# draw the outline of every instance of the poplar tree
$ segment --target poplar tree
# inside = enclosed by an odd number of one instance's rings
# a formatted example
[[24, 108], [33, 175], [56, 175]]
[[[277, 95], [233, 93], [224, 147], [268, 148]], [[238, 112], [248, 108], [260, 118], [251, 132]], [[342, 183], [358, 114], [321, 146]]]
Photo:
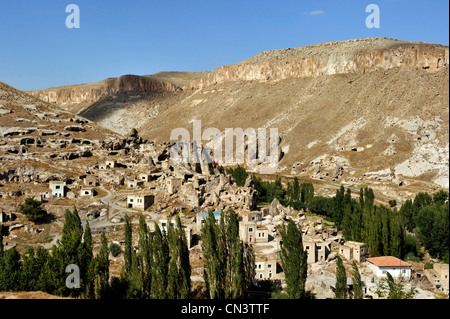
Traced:
[[185, 299], [189, 297], [190, 293], [190, 287], [191, 283], [190, 280], [191, 270], [189, 260], [189, 250], [187, 245], [187, 241], [182, 223], [180, 218], [177, 214], [175, 224], [169, 221], [168, 230], [168, 238], [170, 257], [168, 268], [167, 297], [170, 299]]
[[215, 299], [233, 298], [234, 299], [247, 297], [249, 288], [253, 283], [255, 274], [254, 265], [255, 260], [253, 251], [251, 246], [243, 244], [239, 237], [239, 225], [237, 213], [231, 210], [222, 214], [220, 224], [216, 225], [213, 213], [209, 212], [202, 229], [202, 248], [205, 262], [204, 275], [205, 281], [210, 298]]
[[352, 276], [353, 292], [353, 298], [356, 299], [363, 299], [363, 290], [360, 273], [356, 263], [357, 262], [353, 261], [352, 266], [353, 272]]
[[339, 299], [347, 299], [347, 279], [345, 267], [344, 268], [343, 262], [340, 256], [337, 256], [336, 261], [336, 278], [335, 293], [335, 297]]
[[[210, 299], [224, 299], [224, 281], [225, 277], [224, 264], [224, 254], [223, 243], [220, 236], [220, 231], [219, 227], [216, 223], [212, 211], [208, 211], [208, 216], [204, 219], [204, 223], [201, 230], [202, 238], [202, 248], [204, 259], [204, 277], [206, 286]], [[223, 223], [223, 214], [221, 217]]]
[[300, 200], [300, 192], [301, 194], [300, 185], [297, 177], [294, 177], [293, 186], [292, 193], [293, 191], [293, 200], [296, 201]]
[[109, 253], [108, 242], [105, 233], [102, 233], [101, 238], [101, 248], [98, 254], [95, 258], [92, 264], [94, 268], [95, 280], [95, 298], [99, 299], [104, 297], [109, 286], [109, 267], [110, 263], [109, 258]]
[[152, 271], [151, 285], [152, 297], [156, 299], [165, 299], [167, 295], [167, 280], [168, 272], [169, 254], [169, 250], [166, 233], [162, 234], [161, 230], [156, 223], [152, 243], [154, 244], [152, 245], [153, 253], [152, 251], [153, 258], [151, 267]]
[[280, 233], [282, 237], [280, 256], [282, 266], [286, 280], [288, 298], [293, 299], [306, 298], [305, 288], [307, 275], [307, 253], [303, 248], [301, 227], [296, 225], [292, 219], [289, 219], [287, 226], [283, 225], [280, 230]]
[[152, 237], [150, 231], [146, 222], [142, 214], [141, 214], [139, 218], [139, 249], [140, 253], [139, 256], [139, 260], [141, 267], [140, 271], [141, 275], [142, 285], [142, 292], [143, 298], [149, 298], [151, 291], [151, 281], [152, 273], [151, 275], [152, 253]]
[[300, 199], [303, 203], [307, 204], [311, 202], [311, 201], [314, 197], [314, 188], [312, 183], [308, 182], [304, 183], [302, 183], [300, 187]]
[[125, 216], [125, 237], [124, 258], [124, 277], [128, 277], [131, 271], [132, 257], [132, 227], [130, 219], [127, 213]]

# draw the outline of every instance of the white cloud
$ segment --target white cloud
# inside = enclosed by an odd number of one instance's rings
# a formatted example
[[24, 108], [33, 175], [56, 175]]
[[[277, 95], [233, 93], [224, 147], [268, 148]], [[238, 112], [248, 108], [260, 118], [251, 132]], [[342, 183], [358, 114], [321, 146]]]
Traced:
[[312, 10], [314, 11], [307, 12], [303, 12], [303, 15], [311, 15], [309, 16], [320, 15], [325, 14], [325, 11], [323, 10]]

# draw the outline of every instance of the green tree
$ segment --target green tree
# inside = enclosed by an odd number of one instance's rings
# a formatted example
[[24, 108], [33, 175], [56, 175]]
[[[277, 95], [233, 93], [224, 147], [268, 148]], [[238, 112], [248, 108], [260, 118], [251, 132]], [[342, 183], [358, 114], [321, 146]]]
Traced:
[[353, 272], [352, 276], [353, 292], [353, 298], [356, 299], [363, 299], [363, 290], [360, 273], [357, 265], [355, 261], [353, 261], [352, 266]]
[[313, 184], [309, 182], [304, 182], [306, 183], [302, 183], [300, 187], [300, 199], [303, 203], [308, 204], [309, 204], [314, 197], [314, 189]]
[[170, 258], [169, 248], [167, 240], [167, 233], [162, 233], [157, 223], [155, 226], [155, 231], [153, 235], [152, 244], [153, 251], [152, 254], [153, 258], [151, 267], [152, 271], [151, 286], [152, 293], [152, 297], [156, 299], [165, 299], [167, 296], [167, 288], [168, 270], [168, 266]]
[[125, 216], [125, 237], [124, 258], [124, 276], [126, 277], [130, 274], [131, 270], [132, 258], [132, 249], [133, 251], [132, 242], [132, 227], [130, 219], [127, 213]]
[[306, 298], [305, 288], [307, 275], [307, 253], [303, 248], [301, 227], [296, 225], [292, 219], [289, 219], [287, 226], [283, 225], [280, 229], [280, 233], [282, 237], [282, 241], [280, 253], [280, 257], [283, 270], [285, 274], [288, 298], [293, 299]]
[[111, 254], [113, 257], [117, 257], [122, 251], [122, 250], [121, 246], [115, 243], [111, 243], [109, 246], [109, 251], [110, 249]]
[[22, 290], [21, 272], [22, 270], [21, 256], [15, 247], [4, 251], [2, 258], [0, 260], [0, 291], [18, 291]]
[[95, 258], [92, 261], [90, 265], [90, 270], [91, 270], [94, 283], [94, 293], [96, 299], [101, 299], [106, 297], [108, 293], [109, 287], [109, 264], [110, 266], [109, 255], [108, 242], [105, 233], [101, 233], [101, 247], [99, 252]]
[[183, 226], [179, 215], [176, 216], [175, 224], [169, 221], [168, 236], [170, 259], [168, 266], [168, 272], [167, 295], [169, 299], [188, 299], [190, 294], [191, 280], [190, 282], [191, 269], [189, 261], [189, 250], [187, 245], [187, 241]]
[[152, 269], [152, 258], [153, 254], [152, 247], [152, 237], [148, 226], [142, 213], [139, 217], [139, 249], [140, 253], [139, 256], [141, 268], [142, 288], [142, 294], [144, 298], [150, 298], [151, 291]]
[[47, 216], [47, 212], [42, 206], [42, 202], [34, 199], [33, 197], [29, 197], [27, 198], [26, 198], [23, 204], [19, 205], [19, 211], [25, 215], [30, 221], [37, 222], [41, 221]]
[[336, 280], [335, 293], [335, 297], [339, 299], [347, 299], [347, 279], [345, 267], [344, 268], [343, 262], [340, 256], [337, 256], [336, 261], [337, 259], [336, 266]]
[[388, 299], [412, 299], [416, 293], [416, 291], [415, 287], [411, 287], [411, 289], [407, 292], [404, 291], [404, 285], [400, 282], [396, 282], [392, 276], [388, 271], [387, 273], [387, 279], [388, 293], [386, 294]]
[[[220, 231], [219, 227], [216, 223], [212, 211], [209, 211], [207, 216], [204, 220], [201, 231], [202, 243], [202, 248], [204, 259], [204, 277], [206, 286], [210, 299], [223, 299], [225, 294], [224, 289], [225, 274], [224, 265], [226, 265], [223, 239], [220, 235]], [[221, 217], [222, 221], [223, 217]]]
[[231, 174], [234, 178], [236, 182], [237, 186], [241, 186], [241, 187], [245, 185], [245, 182], [248, 176], [248, 175], [245, 169], [239, 165], [238, 166], [238, 167], [234, 169], [232, 168], [226, 170], [227, 174]]

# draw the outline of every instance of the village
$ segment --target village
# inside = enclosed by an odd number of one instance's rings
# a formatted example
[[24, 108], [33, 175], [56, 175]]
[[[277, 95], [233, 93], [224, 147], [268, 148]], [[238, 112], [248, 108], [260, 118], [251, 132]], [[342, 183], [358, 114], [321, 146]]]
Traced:
[[[257, 193], [249, 175], [244, 186], [238, 187], [233, 177], [208, 164], [173, 163], [169, 155], [170, 143], [157, 144], [142, 139], [134, 129], [127, 138], [109, 138], [100, 143], [73, 137], [70, 145], [77, 145], [78, 154], [91, 154], [85, 157], [74, 156], [56, 160], [59, 167], [70, 167], [72, 172], [79, 172], [79, 175], [55, 174], [46, 177], [37, 169], [30, 172], [11, 170], [3, 175], [0, 191], [0, 219], [5, 250], [15, 247], [22, 249], [28, 244], [41, 245], [49, 250], [59, 239], [65, 210], [77, 208], [84, 225], [88, 221], [96, 241], [95, 249], [99, 248], [99, 234], [106, 233], [108, 240], [123, 246], [123, 227], [125, 215], [129, 216], [135, 226], [140, 214], [144, 216], [151, 231], [155, 231], [156, 223], [163, 232], [177, 214], [181, 217], [189, 248], [192, 271], [191, 282], [202, 284], [203, 266], [201, 246], [201, 227], [205, 218], [211, 210], [219, 224], [221, 214], [233, 209], [239, 216], [239, 236], [242, 241], [252, 245], [255, 252], [255, 281], [269, 281], [281, 288], [285, 287], [284, 275], [278, 255], [281, 243], [279, 226], [291, 219], [301, 226], [303, 237], [303, 247], [308, 253], [308, 276], [306, 289], [319, 299], [333, 298], [336, 279], [336, 256], [343, 258], [347, 273], [351, 275], [351, 264], [354, 260], [360, 268], [365, 298], [378, 298], [376, 292], [380, 281], [384, 280], [388, 271], [408, 288], [415, 287], [417, 298], [434, 298], [436, 292], [449, 294], [448, 264], [435, 263], [432, 269], [425, 269], [422, 263], [405, 262], [391, 256], [369, 258], [365, 243], [346, 241], [342, 234], [321, 217], [302, 210], [297, 211], [290, 207], [284, 207], [276, 198], [269, 205], [257, 205]], [[18, 211], [19, 204], [29, 196], [43, 202], [52, 219], [48, 224], [37, 225], [26, 220]], [[3, 160], [10, 161], [16, 156], [25, 156], [38, 162], [44, 162], [54, 158], [51, 154], [33, 153], [33, 149], [49, 144], [50, 140], [28, 136], [26, 132], [19, 132], [21, 144], [25, 139], [27, 144], [26, 152], [6, 155]], [[111, 273], [118, 275], [123, 261], [120, 255], [112, 258]], [[8, 132], [2, 136], [8, 148], [16, 134]], [[353, 288], [350, 276], [348, 282], [349, 296]], [[77, 126], [81, 132], [86, 121]], [[132, 242], [137, 250], [137, 238]]]

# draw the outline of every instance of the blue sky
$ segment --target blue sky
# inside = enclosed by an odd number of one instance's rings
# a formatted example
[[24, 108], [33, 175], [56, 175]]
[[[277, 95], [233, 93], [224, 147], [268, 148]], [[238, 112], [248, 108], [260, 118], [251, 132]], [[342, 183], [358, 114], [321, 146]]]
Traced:
[[[0, 81], [22, 90], [42, 89], [55, 86], [92, 82], [125, 74], [151, 74], [161, 71], [208, 71], [220, 66], [239, 62], [266, 50], [288, 48], [329, 41], [371, 37], [387, 37], [403, 40], [433, 42], [449, 45], [449, 0], [418, 1], [414, 0], [318, 0], [312, 1], [270, 0], [188, 0], [110, 0], [106, 1], [92, 0], [16, 0], [12, 1], [0, 0]], [[373, 3], [380, 7], [380, 29], [368, 29], [364, 23], [368, 15], [365, 11], [366, 6]], [[65, 22], [69, 13], [65, 12], [66, 6], [73, 3], [80, 7], [80, 29], [67, 29]]]

